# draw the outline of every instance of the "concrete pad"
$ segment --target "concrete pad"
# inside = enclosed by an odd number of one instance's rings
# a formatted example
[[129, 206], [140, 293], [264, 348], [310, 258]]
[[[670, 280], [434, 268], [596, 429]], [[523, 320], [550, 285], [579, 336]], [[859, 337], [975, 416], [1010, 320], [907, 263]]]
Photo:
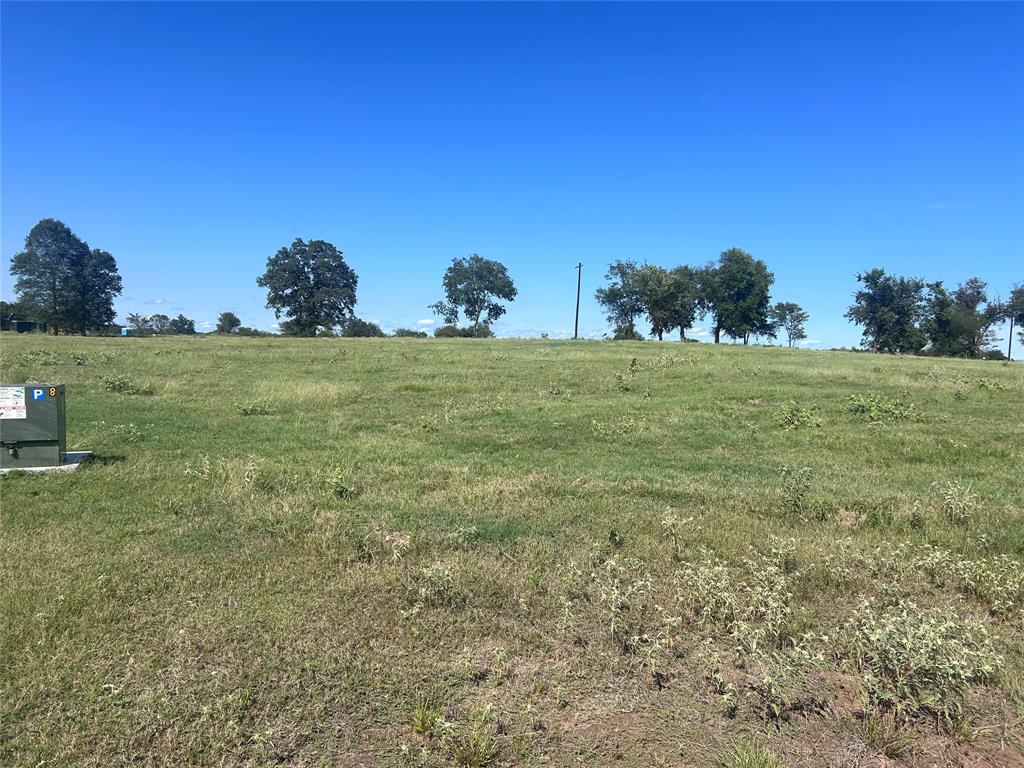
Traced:
[[8, 468], [0, 469], [0, 474], [5, 474], [13, 471], [17, 471], [27, 473], [41, 473], [66, 472], [75, 470], [86, 459], [93, 455], [93, 451], [67, 451], [65, 454], [65, 460], [63, 464], [58, 466], [33, 467], [17, 468]]

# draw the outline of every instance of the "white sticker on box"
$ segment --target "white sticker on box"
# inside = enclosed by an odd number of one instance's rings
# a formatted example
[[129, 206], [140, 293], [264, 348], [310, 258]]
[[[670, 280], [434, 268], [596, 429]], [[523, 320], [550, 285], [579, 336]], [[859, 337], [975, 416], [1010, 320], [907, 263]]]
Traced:
[[25, 388], [16, 386], [5, 386], [0, 388], [0, 419], [23, 419], [27, 418], [26, 412], [25, 395]]

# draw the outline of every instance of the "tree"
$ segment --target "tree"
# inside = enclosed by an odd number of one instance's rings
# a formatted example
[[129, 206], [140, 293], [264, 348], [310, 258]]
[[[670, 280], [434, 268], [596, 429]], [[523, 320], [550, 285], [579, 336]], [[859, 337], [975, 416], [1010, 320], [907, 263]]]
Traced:
[[429, 307], [436, 314], [443, 316], [447, 324], [453, 325], [458, 323], [460, 309], [476, 331], [483, 327], [490, 328], [491, 323], [505, 314], [506, 308], [495, 300], [514, 301], [518, 292], [504, 265], [497, 261], [485, 259], [474, 253], [465, 259], [455, 258], [442, 278], [445, 300], [436, 302]]
[[925, 315], [921, 327], [928, 341], [928, 352], [938, 355], [973, 358], [979, 358], [995, 337], [993, 326], [1006, 317], [1006, 307], [998, 301], [990, 302], [987, 295], [987, 284], [975, 277], [962, 283], [951, 293], [944, 288], [941, 281], [929, 284]]
[[196, 333], [195, 324], [193, 320], [181, 314], [169, 321], [169, 333], [177, 335], [191, 335]]
[[775, 329], [768, 317], [770, 289], [775, 277], [768, 269], [765, 263], [739, 248], [731, 248], [721, 253], [717, 264], [710, 265], [700, 273], [700, 283], [706, 309], [713, 318], [715, 343], [719, 343], [722, 332], [733, 338], [742, 338], [746, 345], [751, 335], [774, 337]]
[[634, 338], [638, 335], [635, 329], [636, 318], [646, 313], [646, 303], [644, 293], [644, 283], [640, 275], [640, 267], [633, 261], [616, 260], [610, 264], [605, 275], [608, 285], [597, 290], [595, 295], [596, 299], [604, 308], [608, 321], [615, 329], [614, 338]]
[[26, 306], [23, 301], [8, 302], [0, 299], [0, 330], [10, 330], [14, 321], [23, 320], [32, 320], [33, 311], [31, 307]]
[[667, 317], [667, 328], [678, 328], [680, 333], [680, 341], [686, 341], [685, 331], [694, 325], [698, 316], [702, 311], [705, 305], [699, 282], [697, 271], [686, 265], [675, 267], [667, 273], [667, 292], [670, 298], [669, 310]]
[[241, 322], [235, 313], [226, 310], [219, 315], [215, 330], [216, 333], [233, 333], [241, 326]]
[[154, 314], [148, 318], [148, 325], [156, 335], [164, 335], [170, 332], [171, 324], [171, 320], [166, 314]]
[[114, 257], [109, 252], [99, 249], [93, 249], [84, 255], [84, 261], [77, 281], [78, 291], [78, 301], [75, 306], [75, 324], [82, 335], [88, 330], [108, 328], [114, 321], [116, 315], [113, 306], [114, 298], [122, 293], [123, 287]]
[[788, 346], [793, 347], [794, 343], [807, 338], [804, 326], [810, 316], [798, 304], [791, 302], [778, 302], [771, 308], [769, 315], [770, 321], [777, 327], [785, 331], [787, 335]]
[[862, 345], [871, 351], [893, 353], [915, 353], [924, 346], [925, 336], [919, 325], [924, 315], [925, 308], [923, 279], [888, 276], [882, 268], [877, 268], [856, 275], [857, 279], [864, 287], [854, 294], [854, 302], [845, 314], [846, 318], [863, 327]]
[[16, 277], [15, 290], [19, 295], [19, 299], [38, 319], [47, 323], [56, 335], [61, 329], [81, 332], [108, 327], [114, 318], [113, 300], [123, 289], [114, 258], [106, 251], [90, 250], [87, 244], [77, 237], [66, 224], [54, 219], [44, 219], [35, 225], [26, 237], [24, 250], [12, 258], [10, 272]]
[[149, 318], [138, 313], [131, 313], [126, 316], [127, 322], [131, 329], [139, 332], [150, 331]]
[[266, 272], [256, 281], [258, 285], [268, 290], [266, 307], [273, 309], [278, 320], [283, 314], [288, 319], [281, 324], [282, 332], [289, 335], [308, 336], [333, 333], [338, 326], [342, 326], [352, 317], [356, 301], [357, 275], [346, 263], [341, 252], [331, 243], [320, 240], [304, 241], [297, 237], [290, 246], [281, 248], [267, 260]]
[[341, 335], [345, 337], [385, 337], [386, 335], [380, 327], [375, 323], [353, 317], [347, 321], [343, 328]]

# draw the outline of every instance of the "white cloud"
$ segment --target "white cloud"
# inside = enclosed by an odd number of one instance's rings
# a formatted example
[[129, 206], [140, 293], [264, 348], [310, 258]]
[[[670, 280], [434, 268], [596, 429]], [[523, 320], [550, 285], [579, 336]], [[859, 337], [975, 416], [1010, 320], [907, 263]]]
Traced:
[[206, 329], [213, 328], [214, 324], [210, 321], [203, 321], [199, 324], [201, 328]]
[[806, 346], [817, 345], [821, 343], [821, 340], [809, 339], [804, 339], [799, 342], [799, 346], [806, 347]]
[[427, 326], [432, 325], [436, 322], [432, 319], [422, 319], [417, 321], [417, 325]]
[[698, 328], [691, 330], [689, 336], [702, 337], [710, 335], [710, 333], [707, 329], [701, 328]]
[[161, 298], [154, 298], [156, 299], [151, 299], [144, 302], [145, 305], [161, 305], [169, 303], [169, 300]]

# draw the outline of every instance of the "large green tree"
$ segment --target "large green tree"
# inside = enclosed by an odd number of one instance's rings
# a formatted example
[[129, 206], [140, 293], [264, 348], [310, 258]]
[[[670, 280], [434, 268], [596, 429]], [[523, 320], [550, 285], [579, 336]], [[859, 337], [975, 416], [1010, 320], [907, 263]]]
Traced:
[[946, 290], [941, 281], [929, 284], [925, 318], [921, 324], [928, 341], [928, 352], [938, 355], [958, 357], [979, 358], [987, 346], [993, 342], [995, 337], [993, 327], [1005, 318], [1007, 308], [998, 301], [988, 301], [987, 284], [975, 276], [960, 284], [952, 293]]
[[320, 240], [304, 241], [297, 237], [290, 246], [281, 248], [268, 259], [265, 273], [256, 282], [268, 290], [266, 307], [273, 309], [277, 318], [287, 317], [281, 325], [282, 332], [288, 335], [309, 336], [334, 333], [336, 328], [345, 324], [352, 317], [356, 301], [357, 275], [346, 263], [341, 252], [331, 243]]
[[241, 327], [241, 322], [237, 315], [230, 311], [225, 311], [219, 315], [215, 329], [215, 333], [232, 333]]
[[892, 353], [915, 353], [922, 349], [927, 338], [919, 325], [925, 314], [924, 282], [920, 279], [889, 275], [880, 267], [856, 275], [863, 287], [854, 294], [854, 303], [848, 309], [844, 316], [862, 328], [862, 345], [870, 351]]
[[797, 304], [792, 302], [777, 302], [771, 309], [769, 313], [770, 321], [778, 328], [786, 332], [788, 346], [793, 347], [794, 343], [806, 338], [807, 336], [804, 325], [809, 319], [809, 314]]
[[35, 225], [26, 237], [24, 250], [14, 256], [11, 263], [11, 274], [16, 277], [15, 290], [19, 295], [19, 301], [39, 319], [47, 323], [55, 335], [61, 330], [75, 331], [83, 334], [90, 330], [107, 328], [114, 320], [113, 299], [122, 292], [122, 284], [113, 255], [98, 249], [92, 250], [64, 223], [55, 219], [44, 219]]
[[455, 258], [445, 273], [442, 281], [445, 299], [429, 306], [436, 314], [441, 315], [447, 324], [458, 324], [460, 310], [475, 329], [479, 329], [483, 326], [489, 328], [492, 322], [505, 314], [507, 308], [496, 300], [513, 301], [518, 292], [505, 266], [497, 261], [485, 259], [474, 253], [465, 259]]
[[636, 262], [628, 260], [616, 260], [610, 264], [605, 275], [608, 284], [596, 291], [595, 298], [604, 309], [609, 322], [615, 329], [614, 338], [619, 339], [643, 338], [635, 330], [636, 319], [646, 313], [650, 290], [649, 285], [646, 290], [649, 295], [645, 298], [645, 282], [640, 273], [641, 269]]
[[738, 248], [732, 248], [722, 252], [717, 263], [710, 265], [700, 273], [700, 282], [708, 313], [712, 316], [715, 343], [719, 343], [722, 333], [747, 343], [752, 335], [773, 336], [775, 329], [768, 316], [770, 301], [770, 289], [775, 276], [769, 271], [765, 262]]
[[170, 320], [168, 333], [172, 334], [181, 335], [192, 335], [196, 333], [195, 324], [193, 320], [180, 313], [178, 316]]
[[651, 334], [662, 340], [665, 334], [678, 328], [681, 340], [685, 340], [685, 331], [693, 325], [702, 305], [702, 297], [695, 270], [685, 265], [669, 269], [651, 265], [644, 265], [635, 271], [635, 279], [642, 309], [651, 324]]

